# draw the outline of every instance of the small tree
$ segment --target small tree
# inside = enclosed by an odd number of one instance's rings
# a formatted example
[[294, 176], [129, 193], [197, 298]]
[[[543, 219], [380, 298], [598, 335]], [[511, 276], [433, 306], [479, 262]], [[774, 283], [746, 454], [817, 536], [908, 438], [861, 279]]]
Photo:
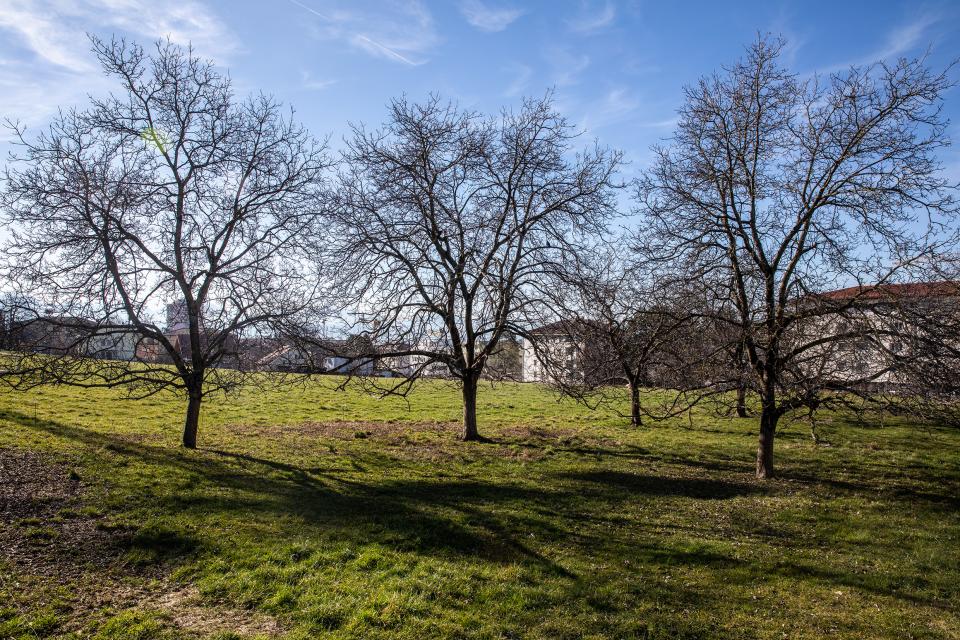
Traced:
[[[542, 365], [549, 383], [562, 392], [594, 408], [601, 405], [617, 406], [622, 398], [618, 391], [625, 383], [629, 390], [629, 416], [633, 426], [641, 426], [644, 414], [661, 419], [687, 408], [685, 392], [700, 384], [687, 366], [702, 359], [691, 357], [691, 349], [704, 344], [696, 329], [702, 324], [700, 306], [691, 287], [679, 289], [646, 268], [645, 262], [624, 257], [627, 240], [622, 239], [567, 256], [551, 271], [546, 302], [547, 314], [557, 317], [548, 329], [530, 333], [533, 355]], [[651, 391], [651, 401], [641, 402], [644, 391]]]
[[[239, 384], [238, 341], [281, 324], [288, 326], [314, 311], [315, 267], [304, 259], [300, 244], [319, 212], [318, 197], [328, 165], [324, 150], [302, 127], [282, 115], [279, 105], [263, 95], [238, 102], [227, 77], [189, 50], [161, 41], [151, 56], [134, 44], [93, 39], [93, 49], [106, 74], [118, 80], [120, 93], [92, 101], [88, 110], [62, 112], [45, 132], [30, 141], [18, 127], [19, 150], [5, 174], [3, 212], [12, 232], [6, 250], [9, 281], [44, 307], [44, 327], [84, 326], [74, 345], [64, 344], [48, 357], [32, 359], [44, 363], [41, 379], [83, 385], [131, 385], [145, 395], [169, 387], [185, 390], [188, 398], [182, 445], [195, 448], [202, 397], [209, 392]], [[78, 344], [92, 335], [124, 335], [132, 332], [136, 337], [135, 363], [90, 359]], [[164, 309], [172, 310], [170, 328], [163, 325]]]
[[415, 380], [439, 367], [463, 387], [463, 440], [479, 440], [476, 411], [478, 381], [507, 334], [524, 335], [517, 318], [541, 296], [546, 268], [565, 252], [574, 251], [576, 234], [597, 232], [612, 210], [618, 154], [596, 147], [572, 156], [575, 133], [547, 100], [527, 100], [517, 112], [505, 112], [498, 118], [485, 118], [432, 97], [423, 104], [394, 100], [386, 126], [373, 132], [357, 127], [348, 143], [330, 230], [329, 258], [340, 266], [336, 290], [345, 293], [348, 306], [362, 310], [362, 324], [375, 343], [383, 345], [379, 357], [411, 359], [403, 378], [385, 391], [404, 392]]
[[[714, 307], [716, 320], [729, 324], [733, 355], [742, 350], [761, 409], [756, 474], [764, 479], [773, 475], [774, 438], [779, 419], [787, 413], [808, 406], [837, 381], [818, 372], [817, 362], [827, 362], [830, 345], [880, 335], [877, 324], [836, 320], [857, 309], [860, 295], [841, 300], [811, 295], [854, 285], [884, 284], [918, 277], [942, 247], [950, 245], [941, 225], [957, 210], [952, 187], [940, 173], [935, 153], [949, 142], [939, 104], [951, 84], [945, 74], [931, 73], [921, 59], [853, 68], [829, 77], [798, 78], [779, 66], [783, 41], [760, 38], [739, 62], [687, 89], [676, 132], [670, 144], [657, 149], [653, 168], [637, 183], [648, 246], [659, 248], [663, 264], [693, 265], [692, 278], [710, 274], [717, 282]], [[841, 386], [852, 388], [866, 381], [847, 375]]]

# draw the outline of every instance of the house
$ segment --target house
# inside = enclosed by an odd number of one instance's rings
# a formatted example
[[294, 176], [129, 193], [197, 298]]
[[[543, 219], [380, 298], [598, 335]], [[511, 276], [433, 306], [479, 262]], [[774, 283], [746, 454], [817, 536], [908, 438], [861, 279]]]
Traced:
[[404, 355], [381, 355], [377, 360], [375, 368], [375, 375], [382, 377], [409, 377], [415, 373], [419, 357], [406, 353], [414, 348], [410, 345], [401, 343], [399, 344], [385, 344], [380, 346], [378, 350], [381, 354], [395, 354], [399, 353]]
[[361, 336], [354, 336], [344, 339], [320, 339], [302, 343], [284, 342], [258, 360], [255, 368], [266, 371], [366, 375], [374, 375], [376, 358], [364, 356], [372, 351], [368, 340]]
[[[214, 346], [220, 357], [215, 366], [229, 368], [240, 368], [242, 364], [241, 353], [241, 343], [233, 334], [210, 328], [201, 323], [199, 345], [201, 352], [213, 351]], [[193, 353], [193, 346], [190, 336], [190, 327], [185, 305], [181, 303], [167, 304], [166, 313], [167, 324], [162, 333], [174, 350], [185, 361], [191, 360]], [[143, 339], [138, 344], [136, 354], [137, 360], [154, 363], [171, 363], [173, 358], [157, 339]]]
[[126, 325], [104, 325], [78, 317], [49, 314], [45, 316], [12, 322], [5, 340], [9, 349], [64, 356], [69, 355], [108, 360], [133, 360], [136, 356], [140, 335], [133, 327]]
[[132, 328], [123, 328], [125, 329], [108, 331], [98, 330], [88, 337], [85, 346], [84, 355], [100, 359], [131, 361], [136, 358], [137, 347], [141, 339], [140, 334]]
[[[857, 286], [807, 296], [800, 304], [813, 306], [823, 314], [799, 327], [802, 341], [822, 335], [850, 333], [850, 339], [830, 341], [811, 351], [803, 363], [805, 374], [825, 379], [837, 388], [861, 388], [883, 390], [893, 390], [914, 384], [918, 375], [924, 375], [924, 367], [941, 367], [939, 349], [932, 348], [931, 343], [952, 339], [950, 335], [924, 335], [928, 328], [922, 318], [948, 319], [956, 313], [960, 299], [960, 283], [949, 281], [926, 282]], [[937, 376], [937, 372], [929, 370], [925, 373]]]
[[431, 331], [412, 343], [402, 342], [393, 342], [381, 343], [376, 349], [378, 356], [374, 374], [383, 377], [408, 377], [415, 376], [425, 378], [449, 378], [451, 374], [447, 364], [432, 358], [428, 353], [446, 353], [449, 349], [449, 343], [444, 333]]
[[584, 350], [584, 339], [576, 337], [584, 333], [567, 321], [558, 321], [533, 329], [521, 342], [521, 382], [557, 382], [558, 371], [563, 373], [567, 381], [582, 381], [583, 373], [582, 359]]
[[[960, 282], [939, 281], [850, 287], [806, 296], [795, 301], [800, 321], [793, 323], [781, 342], [786, 349], [792, 343], [798, 350], [791, 360], [788, 375], [836, 389], [893, 390], [915, 385], [953, 387], [953, 383], [945, 382], [951, 370], [959, 370], [952, 351], [941, 346], [960, 338]], [[617, 379], [618, 372], [603, 344], [603, 332], [595, 331], [586, 320], [555, 322], [530, 331], [522, 346], [522, 381], [527, 382], [608, 384]], [[669, 375], [671, 368], [653, 362], [646, 373], [644, 385], [671, 386], [675, 383]], [[926, 322], [934, 318], [940, 323]]]

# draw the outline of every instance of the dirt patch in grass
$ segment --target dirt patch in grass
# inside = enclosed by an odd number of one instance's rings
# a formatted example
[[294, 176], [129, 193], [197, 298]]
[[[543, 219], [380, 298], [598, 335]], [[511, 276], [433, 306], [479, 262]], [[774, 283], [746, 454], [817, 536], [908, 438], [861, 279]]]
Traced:
[[68, 465], [36, 452], [5, 449], [0, 451], [0, 551], [6, 561], [31, 574], [62, 578], [74, 577], [92, 568], [103, 569], [116, 554], [110, 543], [114, 533], [98, 529], [98, 519], [82, 513], [80, 497], [85, 485], [80, 475]]
[[[276, 439], [315, 437], [346, 442], [364, 440], [390, 448], [396, 457], [408, 460], [446, 461], [461, 458], [469, 454], [459, 440], [461, 425], [457, 422], [425, 422], [330, 421], [274, 425], [236, 425], [229, 427], [231, 432]], [[544, 455], [539, 446], [545, 442], [559, 445], [580, 442], [572, 431], [553, 430], [525, 427], [497, 428], [494, 437], [485, 444], [484, 453], [498, 457], [525, 460], [541, 459]]]
[[553, 427], [549, 428], [541, 427], [519, 426], [508, 426], [498, 429], [499, 433], [504, 439], [515, 440], [551, 440], [558, 441], [563, 438], [569, 437], [576, 432], [572, 430]]
[[[346, 442], [364, 440], [390, 447], [396, 457], [409, 460], [446, 461], [473, 455], [458, 441], [462, 426], [457, 422], [427, 422], [326, 421], [294, 424], [260, 425], [239, 424], [228, 426], [229, 432], [263, 438], [282, 439], [321, 438]], [[568, 429], [560, 427], [535, 427], [520, 425], [490, 428], [487, 434], [491, 439], [484, 444], [483, 454], [523, 461], [539, 460], [552, 451], [565, 451], [581, 454], [601, 454], [605, 452], [622, 450], [624, 445], [620, 440], [583, 433], [581, 429]], [[316, 448], [315, 453], [342, 453], [332, 449]]]
[[361, 438], [383, 439], [388, 440], [413, 434], [432, 434], [440, 436], [451, 436], [455, 438], [459, 431], [459, 425], [455, 423], [431, 422], [385, 422], [363, 421], [331, 421], [327, 422], [308, 422], [296, 424], [261, 425], [232, 425], [226, 428], [232, 432], [267, 437], [310, 436], [350, 440]]
[[0, 449], [0, 522], [10, 522], [19, 518], [42, 516], [56, 511], [58, 506], [76, 496], [81, 489], [79, 475], [63, 464], [52, 462], [48, 457], [36, 452], [7, 449]]
[[284, 630], [277, 620], [265, 614], [234, 608], [222, 603], [210, 605], [203, 603], [197, 590], [191, 586], [163, 591], [155, 590], [140, 603], [139, 608], [148, 611], [161, 611], [173, 625], [180, 629], [205, 636], [221, 632], [231, 632], [243, 636], [275, 636], [281, 634]]
[[266, 616], [221, 605], [203, 606], [195, 589], [171, 582], [167, 576], [169, 568], [165, 563], [149, 564], [131, 563], [125, 552], [151, 542], [149, 534], [113, 524], [100, 511], [85, 506], [83, 498], [87, 484], [72, 466], [43, 453], [0, 448], [0, 587], [13, 590], [11, 606], [26, 610], [29, 600], [17, 597], [17, 593], [48, 596], [30, 598], [39, 601], [53, 598], [59, 601], [62, 617], [60, 632], [78, 632], [90, 627], [106, 611], [140, 610], [161, 612], [168, 623], [185, 632], [204, 635], [222, 631], [251, 635], [275, 635], [283, 631], [275, 619]]
[[[421, 439], [432, 436], [445, 442], [456, 442], [463, 428], [459, 422], [440, 422], [430, 421], [408, 422], [346, 421], [326, 421], [294, 424], [262, 425], [239, 424], [226, 427], [230, 432], [265, 437], [310, 436], [350, 440], [361, 438], [384, 441], [389, 444], [408, 443], [412, 438]], [[552, 442], [561, 443], [584, 440], [581, 430], [552, 427], [509, 426], [491, 428], [487, 435], [491, 437], [491, 444], [512, 444], [523, 441]], [[590, 437], [590, 443], [597, 444], [619, 445], [617, 441]]]

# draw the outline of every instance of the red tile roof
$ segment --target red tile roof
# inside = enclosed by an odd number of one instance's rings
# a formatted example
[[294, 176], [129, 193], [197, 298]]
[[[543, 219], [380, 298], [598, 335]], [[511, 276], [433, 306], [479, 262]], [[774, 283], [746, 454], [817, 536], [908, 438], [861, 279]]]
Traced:
[[846, 301], [855, 299], [864, 300], [890, 300], [908, 298], [916, 299], [960, 296], [960, 281], [935, 281], [927, 282], [856, 286], [818, 294], [816, 297], [834, 301]]

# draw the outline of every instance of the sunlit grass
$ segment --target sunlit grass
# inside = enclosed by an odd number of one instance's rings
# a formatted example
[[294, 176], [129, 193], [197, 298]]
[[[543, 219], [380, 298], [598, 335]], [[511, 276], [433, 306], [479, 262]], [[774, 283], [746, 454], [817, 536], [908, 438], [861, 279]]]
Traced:
[[[594, 412], [533, 385], [500, 385], [481, 390], [480, 427], [493, 443], [461, 443], [456, 440], [460, 393], [451, 384], [427, 382], [406, 400], [336, 390], [333, 378], [298, 386], [212, 398], [203, 411], [197, 452], [178, 448], [183, 402], [172, 394], [132, 402], [118, 392], [55, 388], [0, 393], [0, 447], [44, 451], [82, 478], [83, 492], [73, 504], [57, 507], [64, 523], [93, 518], [99, 531], [118, 535], [115, 557], [107, 570], [81, 569], [58, 579], [12, 564], [2, 566], [0, 636], [32, 637], [98, 633], [105, 638], [159, 638], [224, 634], [224, 629], [190, 628], [162, 598], [114, 598], [109, 606], [81, 608], [76, 593], [124, 582], [155, 590], [194, 589], [199, 607], [268, 618], [288, 638], [684, 638], [721, 637], [749, 638], [948, 638], [960, 635], [960, 503], [960, 432], [887, 420], [885, 427], [858, 425], [840, 415], [826, 416], [821, 431], [831, 446], [814, 447], [805, 425], [785, 425], [777, 443], [778, 480], [764, 483], [753, 478], [756, 421], [719, 418], [702, 409], [692, 417], [634, 429], [613, 412]], [[7, 531], [51, 530], [35, 543], [38, 554], [56, 554], [68, 536], [61, 522], [2, 523]]]

